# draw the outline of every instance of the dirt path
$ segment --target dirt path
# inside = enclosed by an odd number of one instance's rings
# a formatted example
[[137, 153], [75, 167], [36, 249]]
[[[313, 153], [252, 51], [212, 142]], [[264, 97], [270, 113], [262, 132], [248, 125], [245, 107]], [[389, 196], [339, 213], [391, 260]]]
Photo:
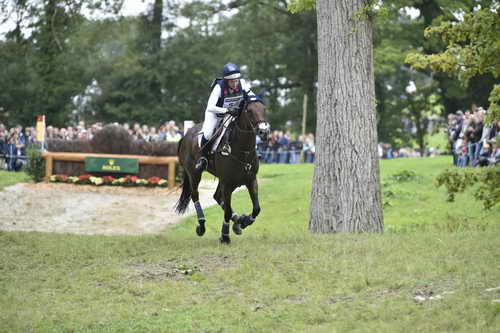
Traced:
[[[79, 234], [130, 235], [157, 233], [166, 227], [179, 221], [183, 217], [176, 214], [173, 208], [180, 195], [180, 189], [172, 190], [163, 188], [121, 187], [43, 183], [37, 184], [18, 184], [7, 188], [0, 192], [0, 230], [53, 232]], [[200, 185], [200, 200], [205, 208], [216, 203], [212, 197], [218, 182], [214, 181], [203, 181]], [[187, 214], [195, 213], [191, 202]]]

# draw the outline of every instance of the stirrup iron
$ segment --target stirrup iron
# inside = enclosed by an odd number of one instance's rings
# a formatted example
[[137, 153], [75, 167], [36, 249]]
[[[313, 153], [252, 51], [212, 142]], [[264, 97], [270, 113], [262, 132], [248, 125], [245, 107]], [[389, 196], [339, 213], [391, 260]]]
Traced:
[[229, 144], [225, 143], [222, 147], [221, 149], [221, 153], [223, 156], [227, 156], [231, 154], [231, 148]]

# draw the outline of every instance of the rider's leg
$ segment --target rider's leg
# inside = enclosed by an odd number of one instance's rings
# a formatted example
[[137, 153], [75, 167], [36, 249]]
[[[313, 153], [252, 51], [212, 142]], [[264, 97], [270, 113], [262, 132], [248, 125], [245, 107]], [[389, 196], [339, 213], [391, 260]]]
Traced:
[[200, 157], [197, 162], [195, 166], [196, 169], [201, 171], [205, 170], [208, 165], [208, 156], [210, 152], [210, 147], [209, 140], [205, 138], [204, 134], [202, 137], [200, 151]]
[[211, 145], [206, 143], [212, 138], [215, 129], [219, 120], [215, 114], [211, 112], [205, 112], [205, 116], [203, 125], [202, 130], [203, 134], [201, 142], [200, 152], [201, 156], [200, 157], [195, 165], [196, 169], [201, 171], [205, 170], [208, 165], [208, 156], [210, 152]]

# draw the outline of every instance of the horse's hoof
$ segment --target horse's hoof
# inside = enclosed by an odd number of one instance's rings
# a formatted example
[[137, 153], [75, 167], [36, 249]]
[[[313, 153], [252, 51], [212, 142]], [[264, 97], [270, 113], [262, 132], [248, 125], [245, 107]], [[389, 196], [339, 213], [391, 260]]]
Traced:
[[232, 226], [233, 231], [236, 235], [240, 235], [242, 234], [242, 230], [240, 224], [238, 223], [233, 223], [233, 228]]
[[241, 225], [241, 229], [244, 229], [250, 225], [253, 224], [254, 220], [248, 215], [242, 215], [238, 220], [238, 224], [240, 224]]
[[221, 244], [230, 244], [231, 241], [229, 237], [227, 236], [221, 236], [220, 239], [219, 238]]
[[200, 235], [200, 237], [204, 235], [206, 230], [204, 225], [198, 225], [196, 228], [196, 232], [199, 237]]

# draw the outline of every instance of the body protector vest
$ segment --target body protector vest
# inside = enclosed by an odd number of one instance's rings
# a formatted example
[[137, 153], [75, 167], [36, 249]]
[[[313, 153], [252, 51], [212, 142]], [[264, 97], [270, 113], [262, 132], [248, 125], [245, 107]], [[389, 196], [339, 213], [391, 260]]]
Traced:
[[[216, 106], [225, 108], [229, 108], [240, 107], [247, 95], [242, 86], [240, 81], [237, 86], [235, 90], [233, 90], [228, 87], [223, 79], [216, 79], [210, 86], [211, 91], [215, 86], [215, 85], [219, 85], [221, 89], [221, 94], [218, 99]], [[216, 137], [211, 149], [212, 152], [215, 152], [226, 132], [230, 123], [228, 122], [222, 122], [222, 128], [219, 135]], [[226, 144], [223, 148], [221, 153], [226, 156], [230, 154], [230, 147]], [[199, 144], [201, 147], [201, 136], [199, 140]]]
[[216, 104], [219, 107], [227, 108], [231, 108], [238, 107], [245, 97], [246, 93], [242, 87], [241, 82], [239, 82], [235, 90], [231, 90], [226, 84], [224, 80], [218, 80], [214, 83], [217, 84], [221, 87], [221, 95], [218, 100]]

